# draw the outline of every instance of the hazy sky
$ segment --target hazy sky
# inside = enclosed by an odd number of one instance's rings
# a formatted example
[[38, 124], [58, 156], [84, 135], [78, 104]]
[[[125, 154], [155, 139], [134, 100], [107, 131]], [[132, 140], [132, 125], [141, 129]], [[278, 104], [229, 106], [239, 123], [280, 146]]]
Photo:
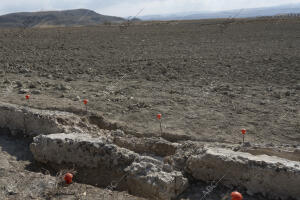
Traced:
[[273, 6], [277, 5], [295, 3], [300, 3], [300, 0], [0, 0], [0, 14], [4, 14], [12, 12], [29, 11], [54, 10], [59, 10], [79, 8], [86, 8], [94, 10], [101, 14], [115, 15], [124, 17], [134, 15], [144, 8], [144, 9], [141, 15], [158, 14], [163, 14], [179, 12], [198, 11], [214, 11], [234, 9], [249, 8]]

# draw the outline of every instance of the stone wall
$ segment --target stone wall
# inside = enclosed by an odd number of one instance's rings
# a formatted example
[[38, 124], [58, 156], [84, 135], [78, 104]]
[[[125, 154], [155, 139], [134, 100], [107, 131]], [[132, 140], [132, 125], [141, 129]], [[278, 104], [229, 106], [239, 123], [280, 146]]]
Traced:
[[195, 179], [208, 182], [221, 180], [222, 184], [231, 188], [234, 187], [244, 187], [247, 191], [247, 193], [252, 195], [257, 193], [261, 193], [266, 197], [272, 199], [286, 199], [291, 198], [300, 199], [300, 162], [292, 161], [280, 158], [265, 155], [255, 156], [249, 153], [235, 152], [227, 149], [217, 148], [209, 148], [202, 154], [192, 156], [187, 160], [186, 171], [192, 175]]
[[[70, 165], [74, 164], [77, 167], [84, 168], [86, 172], [86, 176], [91, 177], [95, 176], [95, 174], [88, 174], [89, 171], [94, 172], [96, 171], [92, 169], [98, 169], [97, 177], [99, 177], [98, 181], [92, 184], [103, 185], [103, 179], [100, 179], [106, 174], [110, 174], [105, 178], [109, 178], [108, 182], [113, 182], [116, 176], [126, 176], [123, 185], [124, 189], [128, 190], [133, 194], [145, 197], [153, 197], [165, 200], [175, 198], [188, 187], [188, 180], [183, 176], [182, 172], [172, 170], [171, 166], [167, 166], [161, 161], [148, 156], [142, 156], [132, 151], [117, 146], [104, 139], [106, 138], [93, 138], [89, 135], [77, 134], [65, 134], [61, 134], [41, 135], [34, 138], [34, 140], [30, 147], [35, 159], [40, 162], [45, 163], [57, 164], [58, 166], [65, 165]], [[99, 174], [101, 170], [103, 174]]]

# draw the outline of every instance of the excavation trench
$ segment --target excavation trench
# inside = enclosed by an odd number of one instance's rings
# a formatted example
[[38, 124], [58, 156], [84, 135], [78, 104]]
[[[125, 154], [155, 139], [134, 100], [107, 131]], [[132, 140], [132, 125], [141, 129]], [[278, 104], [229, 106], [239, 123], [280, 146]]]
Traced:
[[125, 190], [135, 195], [153, 199], [174, 199], [191, 187], [190, 183], [195, 180], [204, 182], [208, 184], [220, 180], [220, 184], [228, 188], [239, 188], [250, 196], [261, 195], [266, 199], [300, 199], [300, 164], [297, 151], [292, 157], [281, 158], [291, 154], [280, 153], [280, 157], [264, 155], [257, 155], [263, 153], [261, 149], [253, 150], [246, 152], [234, 151], [229, 148], [223, 148], [213, 147], [195, 142], [187, 141], [180, 143], [173, 143], [160, 138], [137, 138], [133, 135], [129, 135], [118, 129], [118, 124], [106, 121], [102, 116], [92, 113], [82, 116], [71, 113], [31, 109], [9, 104], [0, 103], [0, 127], [13, 135], [27, 136], [33, 138], [30, 148], [35, 160], [57, 170], [74, 168], [77, 172], [76, 177], [78, 181], [102, 187], [109, 187], [110, 189]]

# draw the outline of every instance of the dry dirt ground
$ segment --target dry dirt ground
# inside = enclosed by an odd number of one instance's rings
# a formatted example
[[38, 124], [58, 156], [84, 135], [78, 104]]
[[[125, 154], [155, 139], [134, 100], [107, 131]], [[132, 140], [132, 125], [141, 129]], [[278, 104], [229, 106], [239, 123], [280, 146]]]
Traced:
[[[241, 142], [240, 128], [247, 128], [246, 141], [269, 146], [298, 147], [300, 140], [300, 18], [291, 18], [287, 19], [252, 19], [236, 20], [229, 24], [224, 20], [212, 20], [177, 22], [152, 22], [133, 24], [126, 29], [121, 30], [119, 26], [108, 26], [65, 28], [21, 29], [0, 29], [0, 87], [1, 101], [38, 108], [57, 110], [77, 111], [85, 109], [82, 100], [89, 99], [88, 109], [102, 112], [107, 119], [117, 121], [125, 127], [128, 133], [143, 136], [160, 135], [159, 123], [156, 118], [156, 113], [162, 113], [163, 117], [162, 124], [164, 136], [171, 141], [176, 141], [188, 139], [210, 142], [237, 143]], [[19, 176], [25, 173], [21, 158]], [[25, 94], [31, 94], [30, 102], [26, 102]], [[5, 177], [11, 171], [3, 171]], [[5, 156], [5, 150], [2, 149], [1, 156]], [[33, 173], [32, 177], [39, 176]]]
[[156, 119], [156, 113], [163, 113], [163, 130], [176, 138], [192, 138], [206, 141], [241, 142], [240, 129], [245, 127], [248, 131], [247, 140], [258, 143], [279, 144], [300, 144], [300, 115], [299, 111], [300, 87], [300, 18], [283, 19], [239, 20], [228, 25], [221, 21], [208, 20], [203, 21], [156, 23], [145, 23], [141, 25], [133, 25], [122, 31], [118, 26], [104, 26], [83, 28], [17, 29], [0, 29], [0, 40], [1, 100], [12, 103], [24, 104], [24, 93], [32, 93], [30, 106], [51, 109], [84, 108], [81, 99], [87, 98], [89, 102], [88, 109], [102, 111], [107, 118], [125, 123], [131, 129], [140, 134], [159, 134], [159, 125]]

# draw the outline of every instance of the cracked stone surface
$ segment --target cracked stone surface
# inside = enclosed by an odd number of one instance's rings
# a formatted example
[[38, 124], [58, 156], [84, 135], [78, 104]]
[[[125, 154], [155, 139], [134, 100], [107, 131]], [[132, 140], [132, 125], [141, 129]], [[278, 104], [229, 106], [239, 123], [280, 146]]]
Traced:
[[209, 182], [209, 181], [222, 179], [222, 183], [226, 186], [230, 187], [237, 186], [241, 186], [247, 188], [247, 192], [251, 194], [261, 193], [265, 196], [272, 199], [286, 199], [291, 198], [300, 199], [300, 192], [299, 188], [300, 180], [300, 162], [292, 161], [277, 157], [264, 155], [256, 156], [248, 153], [240, 152], [235, 152], [227, 149], [219, 148], [209, 148], [203, 154], [193, 155], [187, 160], [186, 171], [192, 175], [196, 179]]
[[161, 160], [146, 156], [141, 156], [134, 152], [111, 143], [104, 138], [93, 138], [89, 135], [79, 135], [75, 133], [66, 134], [62, 133], [61, 134], [41, 135], [34, 138], [34, 142], [29, 146], [35, 159], [40, 162], [45, 163], [55, 163], [59, 165], [65, 163], [75, 164], [80, 167], [85, 167], [87, 172], [90, 168], [101, 169], [113, 177], [115, 175], [113, 174], [126, 176], [125, 187], [133, 194], [148, 197], [154, 197], [162, 199], [170, 199], [175, 197], [184, 191], [188, 185], [188, 181], [180, 171], [176, 171], [165, 165]]

